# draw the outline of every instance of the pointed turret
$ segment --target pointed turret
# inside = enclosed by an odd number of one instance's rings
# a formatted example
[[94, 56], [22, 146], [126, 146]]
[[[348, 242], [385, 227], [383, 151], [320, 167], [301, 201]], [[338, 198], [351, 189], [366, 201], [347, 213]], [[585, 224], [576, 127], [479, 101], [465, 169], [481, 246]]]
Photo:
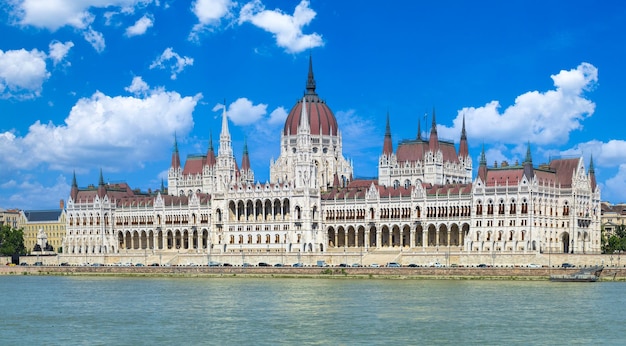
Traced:
[[207, 164], [210, 168], [211, 167], [215, 166], [216, 160], [213, 144], [212, 135], [212, 131], [210, 132], [209, 147], [207, 153]]
[[78, 193], [78, 188], [75, 171], [74, 170], [73, 175], [71, 189], [70, 195], [72, 199], [72, 200], [76, 201], [76, 200]]
[[422, 140], [421, 131], [421, 119], [418, 118], [418, 123], [417, 136], [417, 140], [420, 141]]
[[479, 163], [478, 175], [483, 182], [486, 183], [487, 177], [487, 164], [484, 144], [483, 144], [480, 158]]
[[173, 151], [172, 153], [171, 166], [172, 168], [177, 169], [181, 167], [180, 159], [179, 154], [177, 143], [177, 141], [176, 134], [175, 134]]
[[314, 77], [313, 69], [312, 64], [312, 56], [310, 53], [309, 62], [309, 68], [307, 81], [306, 86], [306, 93], [312, 95], [312, 94], [316, 94], [316, 83]]
[[100, 169], [100, 173], [98, 187], [97, 192], [98, 196], [102, 198], [103, 197], [106, 195], [106, 189], [103, 177], [102, 169]]
[[302, 103], [302, 107], [301, 111], [300, 122], [298, 128], [298, 133], [303, 133], [308, 134], [310, 133], [310, 129], [309, 118], [307, 112], [306, 98], [304, 97], [303, 96]]
[[434, 153], [438, 151], [439, 149], [439, 144], [436, 125], [436, 118], [435, 109], [433, 108], [431, 131], [429, 141], [429, 149]]
[[388, 156], [389, 157], [393, 152], [392, 140], [391, 136], [390, 123], [389, 113], [387, 113], [386, 124], [386, 129], [384, 139], [383, 150], [383, 154]]
[[222, 120], [221, 132], [220, 137], [225, 136], [230, 136], [229, 132], [227, 116], [225, 100], [223, 109]]
[[595, 175], [595, 171], [593, 161], [593, 156], [592, 154], [590, 158], [589, 171], [589, 175], [591, 183], [591, 187], [592, 191], [595, 191], [597, 184]]
[[241, 166], [243, 171], [246, 172], [251, 169], [250, 168], [249, 154], [248, 151], [247, 140], [248, 139], [244, 140], [244, 145], [242, 161], [242, 166]]
[[534, 175], [534, 170], [532, 160], [530, 144], [528, 142], [526, 156], [523, 165], [524, 174], [529, 180], [533, 179]]
[[165, 180], [161, 179], [161, 183], [160, 190], [161, 194], [165, 194], [166, 193], [165, 190], [164, 181]]
[[465, 115], [463, 115], [462, 130], [459, 148], [459, 156], [464, 157], [468, 157], [469, 155], [466, 133], [465, 124]]

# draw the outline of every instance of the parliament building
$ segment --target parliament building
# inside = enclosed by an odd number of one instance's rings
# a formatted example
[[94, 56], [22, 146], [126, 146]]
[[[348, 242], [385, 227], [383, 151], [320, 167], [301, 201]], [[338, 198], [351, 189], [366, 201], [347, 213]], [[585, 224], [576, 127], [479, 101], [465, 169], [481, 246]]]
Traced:
[[232, 262], [277, 256], [299, 259], [329, 259], [335, 262], [351, 262], [356, 254], [363, 263], [385, 260], [405, 262], [404, 256], [445, 253], [449, 264], [455, 256], [554, 253], [599, 254], [601, 250], [600, 215], [600, 190], [596, 183], [592, 158], [587, 169], [582, 157], [553, 159], [548, 163], [534, 166], [529, 145], [523, 162], [488, 165], [483, 147], [477, 169], [469, 152], [464, 120], [458, 144], [438, 138], [435, 111], [427, 136], [423, 136], [419, 122], [416, 138], [393, 144], [390, 119], [388, 114], [376, 179], [355, 179], [351, 161], [343, 155], [342, 134], [332, 110], [318, 95], [310, 59], [306, 90], [290, 111], [280, 134], [280, 156], [270, 163], [270, 180], [264, 184], [255, 180], [246, 144], [239, 163], [233, 152], [227, 113], [223, 112], [217, 152], [211, 137], [206, 154], [188, 156], [183, 163], [175, 140], [166, 187], [148, 192], [133, 190], [127, 183], [105, 184], [101, 171], [98, 184], [79, 189], [75, 175], [66, 207], [66, 234], [62, 245], [64, 255], [91, 258], [135, 256], [140, 259], [174, 263], [207, 261], [213, 256]]

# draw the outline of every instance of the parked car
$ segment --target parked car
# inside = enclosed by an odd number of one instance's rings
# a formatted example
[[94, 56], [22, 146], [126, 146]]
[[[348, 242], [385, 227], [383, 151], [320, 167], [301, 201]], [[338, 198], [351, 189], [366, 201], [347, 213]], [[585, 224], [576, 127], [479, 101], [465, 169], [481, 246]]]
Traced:
[[291, 266], [294, 267], [303, 267], [303, 263], [297, 262], [299, 263], [295, 263]]
[[541, 265], [537, 264], [532, 264], [532, 263], [528, 265], [528, 268], [541, 268]]
[[265, 262], [259, 262], [258, 265], [260, 267], [268, 267], [271, 265]]
[[241, 265], [244, 267], [249, 267], [253, 266], [249, 263], [246, 262]]
[[43, 266], [43, 263], [39, 261], [38, 261], [34, 263], [34, 266]]
[[389, 267], [393, 267], [397, 268], [402, 266], [399, 263], [395, 262], [390, 262], [385, 266]]
[[207, 264], [212, 267], [218, 266], [222, 265], [218, 262], [211, 261]]
[[567, 263], [562, 263], [561, 267], [564, 268], [573, 268], [576, 266], [572, 264], [565, 262]]
[[283, 267], [283, 264], [281, 263], [277, 263], [273, 266], [276, 267]]
[[431, 264], [431, 267], [435, 267], [439, 268], [444, 266], [442, 264], [438, 262], [435, 262]]
[[411, 263], [407, 266], [410, 267], [418, 267], [418, 265], [413, 263]]
[[354, 263], [350, 266], [353, 267], [360, 267], [362, 266], [358, 263]]
[[342, 263], [337, 266], [341, 267], [349, 267], [349, 265], [345, 263]]
[[370, 263], [370, 267], [376, 268], [380, 267], [380, 265], [376, 263], [372, 263], [371, 265]]
[[480, 268], [484, 268], [489, 267], [487, 265], [483, 263], [484, 264], [480, 264], [476, 267]]

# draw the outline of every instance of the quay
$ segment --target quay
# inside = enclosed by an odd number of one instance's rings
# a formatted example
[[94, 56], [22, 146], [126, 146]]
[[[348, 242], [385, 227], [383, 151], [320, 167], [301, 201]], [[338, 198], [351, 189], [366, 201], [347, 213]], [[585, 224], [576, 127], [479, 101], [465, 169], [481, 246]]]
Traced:
[[[369, 279], [437, 279], [460, 280], [531, 280], [546, 281], [554, 274], [569, 274], [580, 270], [575, 268], [546, 268], [510, 267], [489, 267], [485, 268], [471, 267], [449, 267], [445, 268], [425, 267], [401, 267], [397, 268], [387, 267], [374, 268], [370, 267], [282, 267], [200, 266], [188, 266], [152, 267], [148, 266], [136, 267], [112, 266], [0, 266], [0, 275], [28, 275], [93, 276], [146, 277], [224, 277], [253, 278], [257, 277], [270, 278], [338, 278]], [[626, 268], [606, 268], [598, 281], [626, 281]]]

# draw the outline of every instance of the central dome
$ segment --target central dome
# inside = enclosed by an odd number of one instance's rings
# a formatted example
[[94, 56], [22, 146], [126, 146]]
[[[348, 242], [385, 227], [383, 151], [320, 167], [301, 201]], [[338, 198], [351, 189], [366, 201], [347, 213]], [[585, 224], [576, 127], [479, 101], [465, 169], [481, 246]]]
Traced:
[[[316, 86], [313, 73], [312, 64], [312, 60], [310, 57], [309, 64], [309, 69], [306, 87], [307, 90], [304, 99], [306, 103], [306, 113], [308, 117], [311, 135], [329, 135], [336, 136], [338, 129], [336, 118], [333, 113], [324, 101], [320, 99], [315, 90]], [[300, 99], [291, 109], [285, 123], [283, 135], [296, 135], [300, 123], [300, 119], [302, 112], [303, 99]]]

